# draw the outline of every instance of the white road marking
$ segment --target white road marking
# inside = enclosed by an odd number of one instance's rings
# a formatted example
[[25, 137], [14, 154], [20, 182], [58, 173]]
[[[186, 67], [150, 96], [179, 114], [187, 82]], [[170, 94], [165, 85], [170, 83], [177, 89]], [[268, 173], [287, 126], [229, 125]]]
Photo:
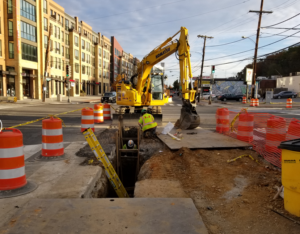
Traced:
[[174, 104], [169, 104], [170, 106], [174, 106]]
[[181, 107], [183, 105], [180, 104], [178, 104], [176, 105]]

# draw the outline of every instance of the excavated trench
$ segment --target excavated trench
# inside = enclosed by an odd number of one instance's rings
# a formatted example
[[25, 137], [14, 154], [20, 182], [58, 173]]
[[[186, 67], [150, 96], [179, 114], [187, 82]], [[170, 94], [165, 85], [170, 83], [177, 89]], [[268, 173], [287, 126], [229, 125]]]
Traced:
[[[121, 165], [119, 168], [119, 176], [130, 197], [134, 197], [134, 193], [135, 183], [137, 180], [137, 176], [141, 167], [151, 156], [160, 151], [164, 150], [164, 145], [159, 139], [155, 137], [156, 138], [145, 139], [147, 138], [141, 138], [139, 148], [139, 164], [137, 164], [137, 159], [133, 158], [134, 153], [128, 153], [121, 159], [122, 161]], [[104, 172], [104, 169], [101, 162], [99, 162], [90, 148], [91, 147], [87, 144], [75, 154], [79, 157], [85, 157], [85, 160], [80, 164], [83, 166], [99, 166], [103, 168], [103, 171], [101, 175], [98, 179], [91, 193], [91, 197], [96, 198], [114, 198], [118, 197], [113, 188], [109, 182]], [[118, 129], [106, 129], [100, 133], [96, 134], [98, 140], [116, 171], [117, 171], [116, 141]], [[131, 138], [137, 145], [137, 127], [125, 127], [122, 135], [124, 139], [121, 145], [124, 145]], [[139, 168], [136, 166], [139, 165]]]

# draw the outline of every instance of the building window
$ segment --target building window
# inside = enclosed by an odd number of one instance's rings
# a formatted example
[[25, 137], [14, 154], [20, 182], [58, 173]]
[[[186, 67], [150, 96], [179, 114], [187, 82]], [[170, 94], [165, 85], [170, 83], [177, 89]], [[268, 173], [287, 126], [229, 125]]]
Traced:
[[78, 27], [78, 30], [80, 34], [81, 32], [81, 27]]
[[80, 95], [79, 94], [79, 79], [76, 79], [76, 94]]
[[44, 48], [47, 49], [48, 41], [48, 36], [44, 35]]
[[75, 65], [75, 72], [78, 73], [79, 73], [79, 64], [77, 62]]
[[0, 40], [0, 57], [2, 57], [2, 40]]
[[23, 43], [22, 44], [22, 59], [32, 61], [37, 62], [37, 47], [33, 46]]
[[13, 35], [13, 22], [12, 21], [8, 21], [8, 36], [12, 37]]
[[57, 33], [58, 37], [56, 38], [60, 39], [60, 29], [61, 28], [57, 27]]
[[76, 46], [78, 47], [78, 37], [76, 36], [74, 37], [75, 45]]
[[13, 7], [12, 0], [8, 0], [7, 2], [8, 12], [6, 13], [11, 14], [13, 13]]
[[102, 67], [102, 61], [103, 60], [99, 59], [99, 67]]
[[64, 22], [64, 17], [62, 15], [61, 17], [61, 21], [62, 27]]
[[64, 46], [62, 46], [62, 56], [64, 56]]
[[14, 59], [14, 43], [9, 42], [9, 59]]
[[44, 30], [47, 31], [48, 31], [48, 19], [46, 18], [44, 18]]
[[47, 13], [47, 2], [48, 1], [44, 0], [43, 6], [43, 10], [46, 15]]
[[[57, 26], [54, 25], [54, 36], [56, 39], [57, 35]], [[53, 33], [52, 34], [53, 36]]]
[[66, 33], [65, 35], [66, 41], [65, 40], [66, 45], [67, 45], [71, 44], [69, 42], [69, 34]]
[[61, 31], [62, 41], [63, 43], [64, 41], [64, 35], [63, 31]]
[[36, 27], [33, 26], [22, 21], [21, 22], [21, 37], [28, 40], [35, 42], [36, 42]]
[[64, 63], [65, 63], [63, 59], [62, 61], [62, 71], [64, 71]]
[[85, 53], [82, 52], [82, 61], [85, 61]]
[[82, 65], [82, 74], [85, 74], [85, 67], [86, 66]]
[[102, 50], [103, 49], [99, 48], [99, 56], [102, 57]]
[[85, 42], [82, 38], [82, 49], [85, 49]]
[[69, 59], [70, 59], [70, 57], [69, 48], [66, 48], [66, 58]]
[[75, 50], [75, 59], [77, 59], [78, 61], [79, 57], [79, 51], [77, 50]]
[[36, 22], [36, 7], [33, 5], [23, 0], [20, 0], [20, 10], [21, 16], [22, 16], [31, 20], [35, 22]]
[[65, 30], [69, 30], [69, 20], [65, 19]]

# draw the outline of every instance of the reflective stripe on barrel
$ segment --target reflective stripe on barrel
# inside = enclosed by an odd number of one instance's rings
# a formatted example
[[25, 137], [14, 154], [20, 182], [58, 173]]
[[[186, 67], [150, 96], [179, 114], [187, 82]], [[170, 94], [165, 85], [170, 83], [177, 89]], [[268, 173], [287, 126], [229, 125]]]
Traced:
[[25, 161], [23, 149], [23, 136], [20, 130], [16, 129], [7, 129], [0, 132], [0, 190], [11, 190], [23, 187], [27, 184], [25, 173]]
[[286, 107], [287, 108], [292, 108], [292, 100], [290, 97], [288, 100], [287, 98]]
[[282, 141], [285, 141], [286, 137], [286, 121], [284, 118], [272, 116], [272, 117], [267, 120], [266, 139], [265, 150], [270, 153], [281, 153], [281, 149], [278, 149], [278, 147]]
[[229, 130], [229, 112], [227, 108], [218, 108], [216, 112], [216, 131], [221, 133], [230, 131]]
[[253, 135], [254, 119], [254, 115], [251, 115], [247, 113], [241, 113], [239, 116], [238, 128], [237, 133], [237, 139], [241, 140], [242, 141], [249, 142], [253, 141]]
[[94, 122], [97, 123], [102, 123], [104, 122], [103, 113], [103, 108], [102, 104], [95, 104], [94, 107]]
[[63, 137], [62, 124], [62, 120], [51, 117], [50, 119], [46, 119], [42, 121], [42, 156], [45, 157], [55, 157], [62, 156], [64, 153]]
[[108, 104], [104, 104], [103, 112], [104, 120], [110, 120], [111, 118], [111, 114], [110, 105]]
[[94, 112], [92, 108], [83, 108], [81, 114], [82, 114], [81, 117], [81, 132], [85, 131], [87, 128], [91, 128], [94, 133]]

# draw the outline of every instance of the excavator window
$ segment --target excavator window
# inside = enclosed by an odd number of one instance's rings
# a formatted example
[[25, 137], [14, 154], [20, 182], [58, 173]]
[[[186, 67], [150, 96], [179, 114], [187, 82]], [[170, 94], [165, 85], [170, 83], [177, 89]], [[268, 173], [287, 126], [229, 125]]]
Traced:
[[163, 100], [163, 76], [159, 75], [155, 75], [151, 76], [151, 81], [152, 99], [155, 100]]

